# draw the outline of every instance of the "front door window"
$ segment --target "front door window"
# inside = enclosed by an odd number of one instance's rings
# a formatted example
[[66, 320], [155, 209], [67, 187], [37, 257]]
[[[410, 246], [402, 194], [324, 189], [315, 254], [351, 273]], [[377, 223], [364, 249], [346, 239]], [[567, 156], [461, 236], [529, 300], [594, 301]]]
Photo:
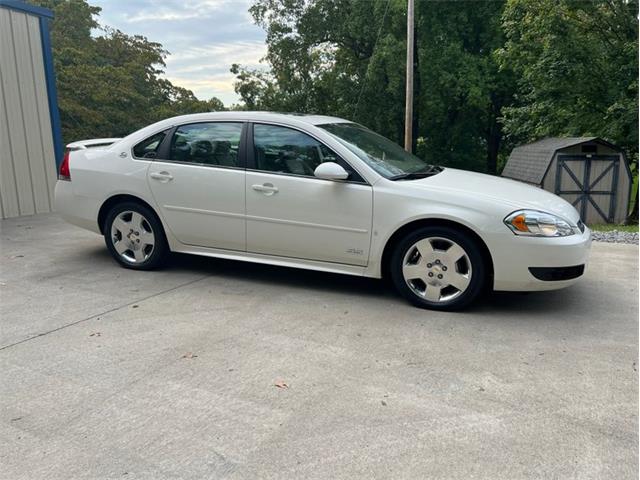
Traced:
[[254, 124], [254, 157], [257, 170], [278, 173], [313, 177], [315, 169], [323, 162], [337, 162], [344, 166], [344, 162], [331, 150], [325, 145], [306, 134], [294, 129], [274, 125]]

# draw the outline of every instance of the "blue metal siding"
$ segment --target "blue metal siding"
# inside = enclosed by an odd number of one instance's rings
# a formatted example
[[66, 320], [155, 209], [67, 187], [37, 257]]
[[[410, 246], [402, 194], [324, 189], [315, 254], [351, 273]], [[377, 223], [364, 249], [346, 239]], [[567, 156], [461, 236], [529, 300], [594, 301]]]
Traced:
[[23, 1], [19, 0], [0, 0], [0, 6], [1, 6], [27, 13], [41, 17], [51, 18], [51, 19], [55, 16], [51, 10], [41, 7], [30, 5]]
[[63, 157], [63, 146], [60, 117], [57, 99], [57, 90], [50, 36], [49, 26], [50, 18], [40, 16], [40, 26], [44, 65], [45, 67], [45, 75], [47, 87], [49, 109], [56, 162], [57, 168], [61, 164]]

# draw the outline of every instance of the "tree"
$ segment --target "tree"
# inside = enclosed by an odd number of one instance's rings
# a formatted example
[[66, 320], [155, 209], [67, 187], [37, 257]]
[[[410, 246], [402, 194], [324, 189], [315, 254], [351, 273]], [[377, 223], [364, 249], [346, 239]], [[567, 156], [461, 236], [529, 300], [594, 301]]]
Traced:
[[[608, 0], [581, 2], [565, 0], [510, 0], [504, 13], [502, 22], [507, 41], [498, 54], [501, 65], [514, 71], [518, 79], [518, 91], [514, 105], [503, 108], [505, 130], [514, 142], [525, 142], [548, 136], [600, 136], [624, 148], [637, 176], [638, 150], [638, 1]], [[629, 217], [637, 222], [638, 201], [636, 192], [635, 210]]]
[[503, 37], [500, 22], [503, 6], [502, 2], [417, 2], [417, 25], [420, 85], [418, 110], [419, 131], [424, 140], [421, 147], [422, 155], [432, 162], [497, 174], [498, 157], [507, 153], [500, 121], [502, 108], [511, 103], [516, 81], [508, 68], [501, 72], [493, 52], [503, 44]]
[[[97, 137], [124, 136], [152, 122], [175, 115], [208, 111], [224, 110], [224, 105], [216, 97], [206, 101], [198, 100], [191, 91], [174, 85], [162, 77], [168, 52], [159, 43], [151, 42], [141, 35], [129, 35], [112, 28], [100, 26], [96, 19], [102, 9], [90, 5], [86, 0], [37, 0], [33, 3], [52, 9], [55, 15], [52, 28], [52, 41], [63, 135], [65, 142], [86, 138]], [[93, 38], [91, 31], [98, 28], [102, 34]]]
[[[406, 29], [406, 0], [256, 0], [250, 10], [256, 22], [267, 31], [269, 71], [251, 71], [235, 65], [231, 71], [237, 75], [236, 91], [250, 108], [323, 113], [340, 116], [357, 121], [400, 143], [403, 135]], [[502, 106], [510, 102], [515, 83], [508, 72], [500, 72], [492, 51], [502, 45], [501, 16], [502, 2], [416, 2], [416, 94], [414, 138], [418, 140], [417, 153], [433, 163], [457, 166], [495, 173], [499, 155], [505, 152], [500, 118]]]

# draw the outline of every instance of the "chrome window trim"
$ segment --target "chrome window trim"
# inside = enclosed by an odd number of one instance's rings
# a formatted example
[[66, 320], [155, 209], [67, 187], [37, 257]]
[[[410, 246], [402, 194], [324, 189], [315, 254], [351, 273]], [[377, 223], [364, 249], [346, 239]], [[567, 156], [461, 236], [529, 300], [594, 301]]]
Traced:
[[284, 172], [277, 172], [264, 170], [252, 169], [247, 168], [246, 170], [247, 172], [258, 173], [268, 175], [275, 175], [280, 176], [301, 178], [318, 181], [335, 183], [350, 184], [366, 186], [372, 186], [364, 180], [363, 182], [346, 180], [332, 180], [320, 178], [313, 176], [297, 174], [288, 173]]
[[209, 164], [192, 162], [185, 162], [172, 160], [162, 159], [140, 159], [143, 160], [152, 161], [155, 163], [167, 163], [182, 166], [192, 166], [213, 168], [217, 169], [234, 170], [240, 170], [244, 171], [247, 169], [243, 167], [235, 167]]

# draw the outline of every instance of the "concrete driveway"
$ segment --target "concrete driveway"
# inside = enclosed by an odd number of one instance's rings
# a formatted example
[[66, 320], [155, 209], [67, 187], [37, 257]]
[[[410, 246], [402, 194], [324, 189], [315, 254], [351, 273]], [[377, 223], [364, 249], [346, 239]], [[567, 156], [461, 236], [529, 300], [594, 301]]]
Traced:
[[162, 272], [139, 273], [118, 268], [108, 255], [100, 237], [64, 224], [54, 215], [1, 221], [0, 477], [8, 479], [128, 478], [306, 478], [490, 478], [638, 478], [638, 246], [594, 244], [592, 265], [584, 281], [566, 291], [533, 294], [495, 294], [468, 312], [451, 314], [419, 310], [406, 304], [380, 281], [178, 255]]

